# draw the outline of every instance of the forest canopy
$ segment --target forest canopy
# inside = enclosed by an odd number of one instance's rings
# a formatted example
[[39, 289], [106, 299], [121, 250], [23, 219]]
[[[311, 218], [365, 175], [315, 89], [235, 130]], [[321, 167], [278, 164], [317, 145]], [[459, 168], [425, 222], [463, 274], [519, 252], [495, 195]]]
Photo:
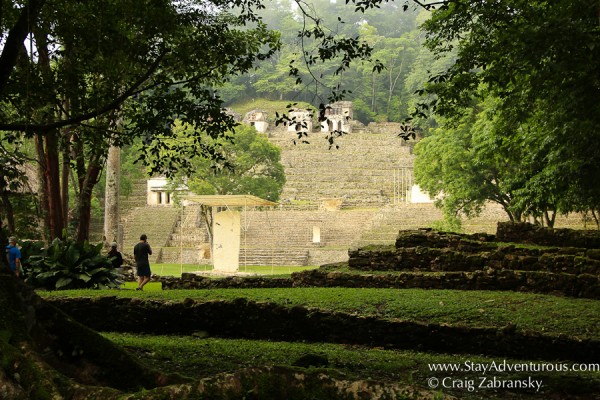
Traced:
[[[555, 213], [586, 212], [591, 214], [597, 223], [600, 200], [599, 186], [594, 182], [600, 170], [600, 3], [579, 0], [537, 1], [501, 0], [491, 4], [487, 2], [450, 1], [425, 22], [426, 45], [438, 57], [450, 53], [455, 54], [455, 60], [448, 70], [430, 78], [430, 83], [424, 90], [432, 96], [432, 101], [420, 103], [416, 113], [432, 113], [445, 118], [442, 128], [418, 145], [419, 163], [439, 162], [438, 152], [459, 156], [445, 145], [464, 140], [460, 151], [465, 152], [463, 161], [473, 164], [469, 171], [444, 165], [445, 171], [435, 171], [440, 181], [450, 182], [450, 186], [434, 182], [432, 169], [418, 179], [434, 195], [445, 192], [442, 201], [459, 211], [486, 200], [496, 201], [503, 205], [512, 219], [520, 220], [528, 216], [552, 226]], [[482, 181], [488, 181], [498, 192], [484, 193]], [[448, 175], [455, 174], [462, 184]]]

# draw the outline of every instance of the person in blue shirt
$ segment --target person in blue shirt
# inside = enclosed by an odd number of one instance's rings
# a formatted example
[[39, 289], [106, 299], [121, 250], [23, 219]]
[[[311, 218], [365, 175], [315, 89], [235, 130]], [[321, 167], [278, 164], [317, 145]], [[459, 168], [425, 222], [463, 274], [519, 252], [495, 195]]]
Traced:
[[21, 266], [21, 255], [20, 251], [16, 246], [17, 241], [15, 237], [9, 237], [9, 245], [5, 247], [10, 269], [13, 271], [18, 278], [20, 276]]

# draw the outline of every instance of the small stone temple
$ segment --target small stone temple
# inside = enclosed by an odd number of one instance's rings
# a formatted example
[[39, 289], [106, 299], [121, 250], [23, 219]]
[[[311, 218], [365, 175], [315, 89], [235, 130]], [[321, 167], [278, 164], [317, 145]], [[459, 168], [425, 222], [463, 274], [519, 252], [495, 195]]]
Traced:
[[351, 123], [353, 119], [353, 111], [352, 102], [348, 101], [341, 101], [326, 106], [325, 115], [326, 120], [321, 122], [321, 132], [328, 132], [339, 131], [349, 133], [352, 131], [351, 127]]
[[174, 189], [168, 186], [168, 182], [167, 178], [163, 176], [153, 177], [147, 180], [147, 200], [146, 204], [151, 206], [162, 205], [173, 205], [173, 196], [175, 192], [183, 193], [187, 193], [188, 189], [185, 185]]
[[268, 118], [268, 112], [261, 110], [252, 110], [246, 114], [242, 122], [245, 124], [252, 126], [259, 132], [263, 133], [267, 132], [269, 127]]
[[288, 123], [287, 130], [289, 132], [312, 132], [313, 128], [312, 115], [310, 111], [306, 109], [293, 108], [289, 110], [288, 115], [290, 119]]

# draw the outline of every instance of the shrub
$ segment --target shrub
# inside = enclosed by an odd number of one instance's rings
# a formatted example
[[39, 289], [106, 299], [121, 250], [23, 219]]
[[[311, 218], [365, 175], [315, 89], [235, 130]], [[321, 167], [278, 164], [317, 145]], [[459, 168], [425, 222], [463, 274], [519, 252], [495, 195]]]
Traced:
[[50, 290], [59, 289], [79, 289], [86, 288], [103, 289], [119, 287], [121, 283], [119, 274], [112, 266], [110, 259], [101, 254], [102, 244], [92, 245], [87, 242], [79, 243], [69, 239], [55, 239], [49, 247], [40, 255], [31, 255], [28, 260], [28, 267], [26, 282], [37, 288], [45, 288]]
[[43, 241], [39, 241], [25, 240], [20, 243], [21, 260], [21, 264], [26, 272], [30, 269], [30, 258], [34, 256], [40, 257], [44, 254], [45, 250], [45, 244]]
[[442, 232], [450, 232], [459, 233], [463, 232], [462, 223], [461, 219], [459, 217], [451, 215], [444, 215], [444, 218], [440, 220], [434, 221], [428, 226], [433, 229]]

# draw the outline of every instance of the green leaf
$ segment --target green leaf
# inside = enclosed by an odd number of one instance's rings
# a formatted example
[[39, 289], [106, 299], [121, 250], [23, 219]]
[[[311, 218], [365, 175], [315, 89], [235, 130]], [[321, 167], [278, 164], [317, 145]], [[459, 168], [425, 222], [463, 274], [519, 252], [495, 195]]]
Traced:
[[76, 266], [80, 256], [80, 252], [77, 248], [76, 244], [75, 243], [71, 243], [67, 250], [65, 254], [65, 262], [67, 267], [72, 268]]
[[44, 279], [54, 277], [62, 272], [58, 271], [49, 271], [47, 272], [41, 273], [36, 276], [35, 278], [43, 280]]
[[63, 278], [59, 278], [56, 283], [56, 288], [58, 289], [66, 286], [70, 284], [73, 280], [72, 278], [66, 277], [61, 277]]

